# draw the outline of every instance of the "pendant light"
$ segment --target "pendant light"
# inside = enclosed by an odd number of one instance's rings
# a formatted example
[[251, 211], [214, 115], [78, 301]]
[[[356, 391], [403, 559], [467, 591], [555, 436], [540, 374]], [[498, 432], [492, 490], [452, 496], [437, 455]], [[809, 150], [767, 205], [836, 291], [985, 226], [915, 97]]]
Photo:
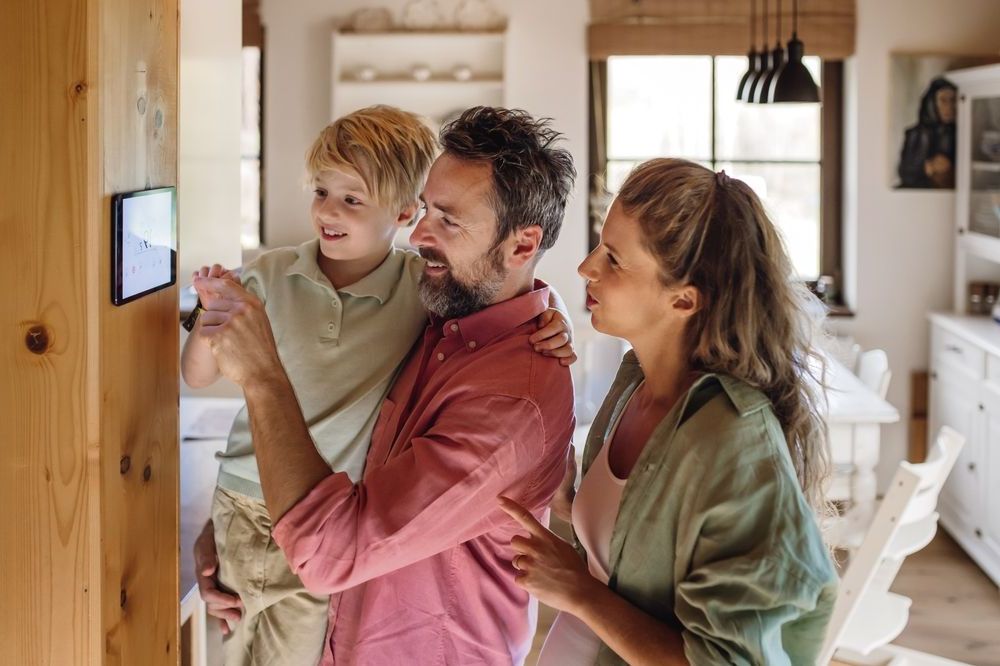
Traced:
[[781, 4], [781, 0], [776, 0], [776, 40], [775, 47], [771, 52], [771, 66], [764, 77], [757, 90], [757, 97], [755, 101], [762, 104], [770, 103], [771, 97], [771, 89], [774, 81], [778, 73], [785, 64], [785, 55], [781, 40], [781, 17], [782, 11]]
[[745, 101], [752, 103], [757, 102], [760, 85], [768, 72], [771, 68], [771, 54], [767, 49], [767, 38], [768, 0], [763, 0], [763, 19], [762, 23], [764, 36], [762, 49], [758, 53], [759, 61], [759, 65], [748, 82]]
[[813, 79], [811, 74], [802, 61], [804, 50], [804, 45], [797, 35], [797, 12], [798, 0], [793, 0], [793, 28], [792, 37], [787, 46], [787, 60], [775, 78], [770, 90], [770, 101], [776, 103], [803, 102], [819, 102], [820, 98], [818, 86]]
[[748, 60], [748, 68], [739, 81], [736, 97], [737, 101], [749, 101], [749, 89], [752, 81], [761, 69], [762, 59], [756, 47], [756, 0], [750, 0], [750, 49], [747, 56]]

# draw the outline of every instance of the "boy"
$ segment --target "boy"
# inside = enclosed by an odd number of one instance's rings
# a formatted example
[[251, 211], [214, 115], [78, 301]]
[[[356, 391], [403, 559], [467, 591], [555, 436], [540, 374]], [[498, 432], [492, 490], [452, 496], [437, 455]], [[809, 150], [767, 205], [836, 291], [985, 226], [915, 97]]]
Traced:
[[[418, 196], [437, 151], [436, 139], [414, 114], [379, 105], [349, 114], [324, 129], [308, 153], [307, 165], [315, 190], [311, 216], [317, 238], [295, 248], [284, 248], [265, 253], [245, 268], [240, 279], [265, 305], [281, 360], [290, 378], [317, 449], [332, 468], [346, 471], [353, 481], [360, 480], [373, 427], [395, 374], [427, 322], [416, 289], [424, 263], [416, 254], [392, 249], [396, 230], [413, 222], [418, 215]], [[241, 597], [244, 611], [226, 641], [226, 663], [315, 663], [320, 658], [331, 599], [311, 594], [291, 571], [271, 537], [271, 522], [263, 501], [245, 408], [236, 418], [225, 453], [220, 454], [220, 473], [211, 516], [219, 559], [218, 581]], [[187, 384], [197, 388], [215, 381], [220, 373], [198, 323], [187, 341], [182, 358], [182, 373]], [[544, 327], [532, 340], [540, 351], [559, 346], [567, 326], [551, 310], [538, 319]], [[547, 352], [567, 359], [573, 352], [568, 346]], [[200, 273], [216, 276], [225, 273], [217, 266]]]

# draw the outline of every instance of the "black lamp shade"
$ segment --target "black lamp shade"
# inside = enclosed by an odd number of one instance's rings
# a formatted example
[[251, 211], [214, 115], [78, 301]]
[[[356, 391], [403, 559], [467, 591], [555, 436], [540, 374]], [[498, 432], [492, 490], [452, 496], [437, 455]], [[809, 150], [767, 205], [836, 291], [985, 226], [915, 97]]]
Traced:
[[779, 44], [775, 49], [771, 51], [771, 66], [762, 79], [757, 88], [755, 102], [763, 104], [770, 103], [770, 91], [773, 83], [778, 73], [783, 67], [785, 63], [785, 55], [784, 51]]
[[749, 93], [750, 85], [759, 73], [761, 66], [761, 58], [759, 53], [755, 49], [748, 52], [748, 68], [740, 80], [736, 96], [737, 101], [749, 101]]
[[746, 101], [752, 103], [756, 103], [759, 98], [759, 91], [768, 73], [772, 68], [772, 52], [766, 50], [758, 54], [760, 61], [760, 66], [749, 80]]
[[774, 103], [793, 102], [820, 102], [819, 89], [812, 76], [802, 61], [804, 50], [803, 42], [793, 35], [787, 46], [788, 59], [775, 76], [769, 91], [769, 101]]

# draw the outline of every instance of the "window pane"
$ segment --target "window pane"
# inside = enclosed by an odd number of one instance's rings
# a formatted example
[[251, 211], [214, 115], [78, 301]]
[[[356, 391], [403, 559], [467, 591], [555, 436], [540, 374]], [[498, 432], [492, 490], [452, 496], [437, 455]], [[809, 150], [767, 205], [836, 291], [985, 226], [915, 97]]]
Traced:
[[254, 249], [260, 246], [260, 76], [261, 53], [259, 47], [243, 47], [242, 86], [242, 110], [240, 140], [241, 144], [241, 241], [243, 249]]
[[[736, 101], [735, 96], [739, 82], [747, 68], [747, 58], [735, 56], [721, 56], [716, 58], [716, 111], [716, 160], [820, 160], [820, 105], [788, 103], [759, 105]], [[820, 58], [808, 55], [804, 61], [817, 83], [820, 83]]]
[[815, 279], [819, 274], [820, 246], [820, 165], [789, 165], [720, 163], [718, 167], [725, 170], [729, 176], [745, 181], [761, 198], [771, 218], [781, 233], [799, 278], [808, 280]]
[[707, 159], [711, 157], [711, 56], [690, 56], [638, 57], [622, 56], [608, 58], [608, 159], [647, 158], [661, 156], [684, 157], [691, 159]]

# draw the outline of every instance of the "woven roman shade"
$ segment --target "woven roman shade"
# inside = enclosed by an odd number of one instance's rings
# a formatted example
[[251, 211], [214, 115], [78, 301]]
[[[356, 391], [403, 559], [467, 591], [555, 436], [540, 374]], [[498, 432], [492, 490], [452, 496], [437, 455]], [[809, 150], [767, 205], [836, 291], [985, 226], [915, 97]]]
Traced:
[[[602, 60], [614, 55], [744, 55], [749, 49], [750, 0], [590, 0], [591, 20], [588, 30], [588, 52], [591, 60]], [[815, 55], [832, 60], [841, 60], [853, 54], [855, 46], [855, 0], [799, 0], [798, 36], [805, 43], [807, 55]], [[788, 41], [792, 27], [792, 0], [768, 0], [768, 50], [775, 45], [775, 15], [780, 1], [782, 34], [778, 36], [783, 45]], [[762, 39], [761, 17], [762, 0], [757, 0], [757, 47]]]

